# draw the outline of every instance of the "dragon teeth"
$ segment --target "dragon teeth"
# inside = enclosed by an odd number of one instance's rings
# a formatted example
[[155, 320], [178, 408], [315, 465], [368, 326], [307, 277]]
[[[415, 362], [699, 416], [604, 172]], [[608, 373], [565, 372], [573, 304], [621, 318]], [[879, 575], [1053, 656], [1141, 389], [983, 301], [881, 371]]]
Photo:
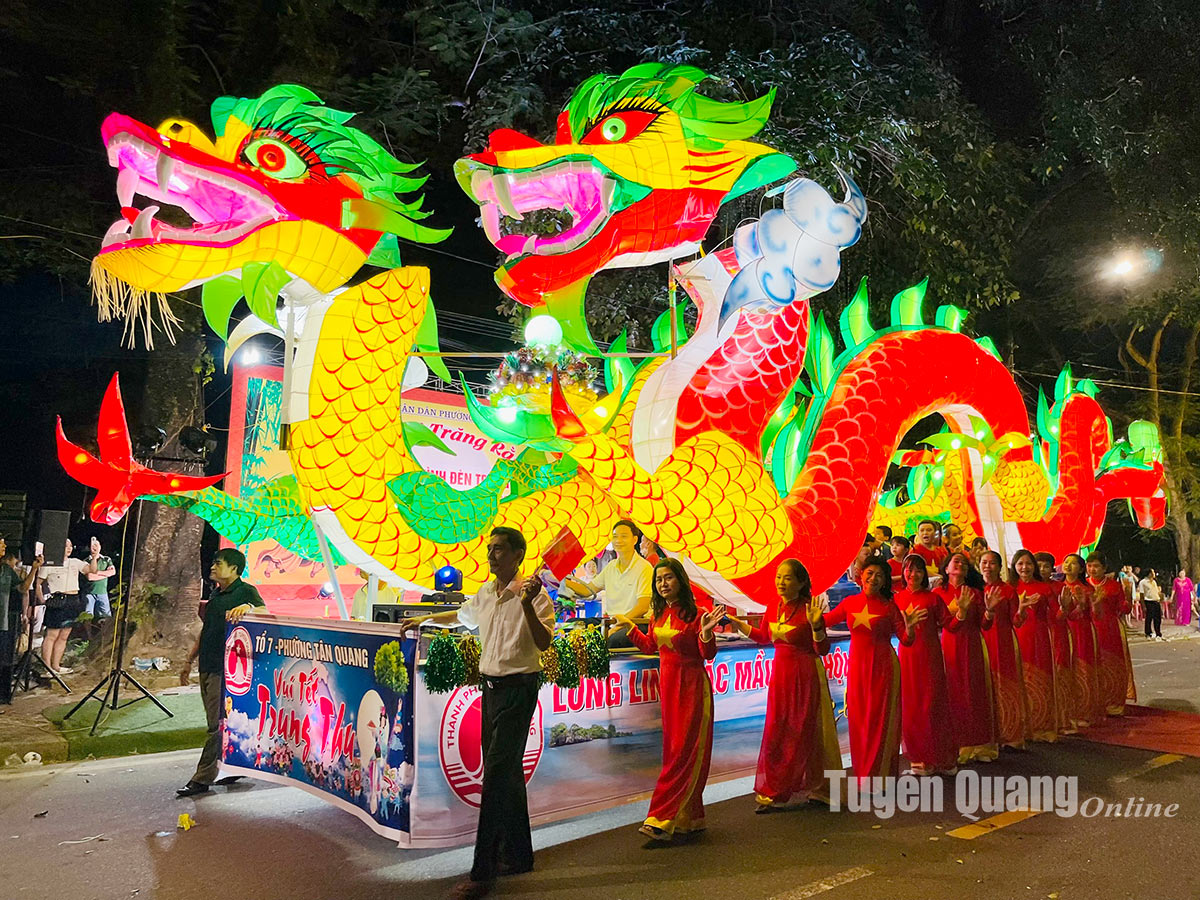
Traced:
[[140, 176], [135, 169], [128, 167], [122, 167], [118, 175], [117, 182], [117, 192], [119, 203], [123, 208], [131, 206], [136, 189], [140, 181]]
[[606, 177], [602, 180], [601, 197], [603, 207], [605, 211], [611, 210], [616, 189], [616, 184], [614, 180]]
[[495, 204], [488, 203], [481, 208], [481, 214], [482, 226], [486, 236], [491, 243], [495, 244], [500, 240], [499, 209]]
[[154, 214], [159, 211], [159, 206], [150, 206], [140, 211], [132, 227], [132, 239], [150, 238]]
[[122, 242], [129, 237], [130, 225], [127, 220], [122, 219], [113, 223], [109, 228], [102, 241], [102, 249], [116, 243]]
[[156, 162], [156, 179], [159, 190], [165, 194], [169, 193], [170, 187], [169, 182], [174, 170], [174, 162], [173, 158], [166, 154], [160, 152]]
[[522, 215], [517, 209], [512, 198], [510, 182], [507, 176], [497, 174], [492, 179], [492, 185], [497, 198], [497, 202], [503, 212], [509, 217], [519, 221], [523, 219]]

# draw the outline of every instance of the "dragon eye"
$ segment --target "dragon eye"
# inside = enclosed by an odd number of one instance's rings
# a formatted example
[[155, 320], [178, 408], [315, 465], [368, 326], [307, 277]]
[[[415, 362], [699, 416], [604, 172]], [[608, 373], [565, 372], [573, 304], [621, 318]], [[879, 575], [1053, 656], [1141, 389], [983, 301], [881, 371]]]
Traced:
[[299, 156], [295, 150], [280, 142], [269, 138], [258, 138], [249, 142], [244, 149], [243, 153], [247, 162], [273, 177], [281, 179], [293, 179], [305, 175], [309, 169], [308, 164]]
[[601, 133], [604, 139], [613, 142], [621, 140], [625, 135], [627, 131], [627, 125], [621, 118], [614, 116], [606, 119], [601, 126]]
[[584, 144], [613, 144], [626, 142], [640, 135], [657, 117], [657, 113], [644, 110], [625, 110], [607, 115], [590, 129], [580, 142]]

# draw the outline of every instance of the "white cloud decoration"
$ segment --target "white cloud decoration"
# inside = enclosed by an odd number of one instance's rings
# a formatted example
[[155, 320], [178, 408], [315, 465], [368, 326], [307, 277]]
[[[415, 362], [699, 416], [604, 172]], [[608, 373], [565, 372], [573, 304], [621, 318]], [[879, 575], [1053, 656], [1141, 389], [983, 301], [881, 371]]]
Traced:
[[735, 232], [733, 246], [740, 268], [724, 297], [721, 314], [722, 324], [739, 309], [780, 307], [828, 290], [840, 274], [840, 251], [859, 240], [867, 213], [866, 201], [860, 189], [848, 175], [837, 170], [845, 189], [845, 200], [837, 202], [816, 182], [806, 178], [795, 179], [784, 187], [782, 208], [769, 210], [757, 221], [740, 226]]

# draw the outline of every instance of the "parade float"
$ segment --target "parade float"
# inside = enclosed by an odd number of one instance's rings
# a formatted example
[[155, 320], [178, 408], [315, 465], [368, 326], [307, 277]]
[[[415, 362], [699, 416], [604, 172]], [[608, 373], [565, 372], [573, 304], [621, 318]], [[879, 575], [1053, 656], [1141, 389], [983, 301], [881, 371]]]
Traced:
[[[92, 280], [101, 315], [143, 331], [173, 326], [166, 294], [199, 286], [206, 321], [232, 353], [253, 335], [272, 334], [283, 346], [284, 366], [271, 382], [275, 416], [258, 436], [257, 450], [284, 462], [253, 479], [227, 479], [225, 489], [145, 469], [102, 417], [98, 460], [59, 433], [60, 461], [75, 478], [99, 490], [92, 516], [115, 522], [135, 497], [188, 509], [236, 545], [267, 542], [326, 571], [344, 619], [337, 566], [354, 565], [374, 583], [430, 593], [438, 570], [459, 569], [467, 594], [489, 578], [484, 547], [493, 526], [514, 526], [527, 537], [529, 569], [566, 540], [586, 559], [604, 550], [614, 521], [628, 517], [718, 600], [752, 613], [771, 600], [778, 561], [797, 556], [820, 588], [832, 584], [850, 565], [872, 523], [911, 533], [920, 518], [951, 520], [1007, 555], [1022, 546], [1061, 555], [1096, 544], [1111, 500], [1125, 499], [1141, 526], [1162, 527], [1166, 505], [1157, 432], [1141, 421], [1117, 440], [1090, 381], [1062, 372], [1050, 399], [1040, 393], [1032, 426], [1024, 398], [991, 342], [965, 332], [966, 313], [922, 281], [896, 292], [887, 321], [872, 323], [865, 280], [834, 322], [819, 299], [840, 276], [840, 254], [859, 240], [868, 204], [849, 174], [839, 172], [841, 200], [796, 171], [794, 160], [754, 139], [767, 121], [774, 94], [728, 103], [704, 95], [705, 72], [691, 66], [646, 64], [584, 81], [567, 102], [550, 144], [505, 128], [455, 166], [457, 181], [479, 208], [483, 231], [503, 257], [495, 282], [529, 310], [528, 342], [501, 364], [488, 397], [463, 389], [464, 426], [500, 448], [478, 477], [454, 483], [421, 455], [453, 453], [438, 431], [404, 409], [431, 371], [453, 383], [437, 348], [436, 295], [428, 269], [401, 265], [399, 241], [437, 242], [449, 232], [428, 225], [416, 172], [305, 88], [284, 84], [254, 99], [220, 98], [212, 106], [213, 133], [176, 118], [152, 127], [115, 113], [102, 126], [122, 212], [93, 263]], [[469, 840], [480, 775], [478, 693], [465, 670], [449, 694], [431, 691], [415, 644], [385, 624], [261, 616], [231, 629], [226, 677], [226, 766], [317, 790], [405, 845], [436, 845]], [[582, 655], [571, 673], [548, 676], [525, 759], [535, 823], [621, 802], [647, 790], [658, 767], [656, 660], [632, 654], [591, 671]], [[654, 330], [655, 352], [635, 361], [620, 342], [602, 354], [587, 327], [588, 282], [604, 268], [665, 265], [671, 298]], [[772, 652], [731, 643], [710, 665], [716, 700], [715, 778], [753, 770]], [[722, 203], [764, 190], [772, 207], [708, 254], [703, 244]], [[903, 446], [914, 424], [936, 413], [945, 425], [918, 445]], [[827, 657], [835, 704], [844, 690], [844, 647]], [[160, 203], [182, 208], [195, 221], [186, 228], [156, 218]], [[884, 491], [893, 464], [908, 470], [903, 486]], [[556, 226], [543, 234], [530, 224], [555, 210]], [[682, 330], [685, 303], [696, 307], [694, 332]]]

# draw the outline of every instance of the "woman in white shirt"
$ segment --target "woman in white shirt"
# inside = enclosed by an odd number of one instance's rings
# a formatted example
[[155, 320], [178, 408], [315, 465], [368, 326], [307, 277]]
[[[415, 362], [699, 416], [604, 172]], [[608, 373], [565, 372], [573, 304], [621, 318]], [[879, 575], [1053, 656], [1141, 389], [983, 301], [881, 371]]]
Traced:
[[46, 632], [41, 649], [42, 661], [50, 671], [60, 675], [69, 674], [74, 670], [61, 665], [68, 637], [82, 608], [79, 596], [79, 577], [83, 574], [95, 574], [97, 570], [98, 547], [93, 552], [90, 562], [72, 557], [73, 545], [69, 537], [65, 543], [63, 566], [43, 567], [37, 576], [45, 582], [50, 594], [47, 600], [44, 621]]

